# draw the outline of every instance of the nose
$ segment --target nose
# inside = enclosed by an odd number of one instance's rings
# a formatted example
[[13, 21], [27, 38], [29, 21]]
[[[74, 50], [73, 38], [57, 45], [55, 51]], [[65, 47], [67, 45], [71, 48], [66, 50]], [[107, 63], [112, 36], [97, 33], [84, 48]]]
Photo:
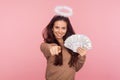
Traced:
[[62, 29], [58, 29], [60, 30], [57, 32], [62, 33]]

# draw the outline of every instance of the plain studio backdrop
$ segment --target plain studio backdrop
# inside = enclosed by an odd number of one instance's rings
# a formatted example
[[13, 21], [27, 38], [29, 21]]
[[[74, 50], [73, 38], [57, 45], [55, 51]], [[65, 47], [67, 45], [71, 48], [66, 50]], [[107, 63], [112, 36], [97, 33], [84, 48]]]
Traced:
[[85, 64], [82, 69], [78, 72], [76, 74], [75, 80], [120, 80], [120, 61], [120, 34], [120, 1], [118, 0], [65, 0], [51, 0], [53, 1], [47, 0], [0, 0], [0, 80], [45, 80], [46, 59], [44, 57], [41, 51], [40, 50], [40, 43], [43, 42], [42, 33], [43, 28], [48, 24], [51, 19], [55, 14], [54, 9], [57, 6], [61, 6], [65, 5], [71, 7], [73, 10], [73, 14], [70, 18], [70, 20], [76, 32], [77, 33], [86, 35], [91, 39], [93, 47], [92, 49], [88, 51], [87, 56], [87, 58]]

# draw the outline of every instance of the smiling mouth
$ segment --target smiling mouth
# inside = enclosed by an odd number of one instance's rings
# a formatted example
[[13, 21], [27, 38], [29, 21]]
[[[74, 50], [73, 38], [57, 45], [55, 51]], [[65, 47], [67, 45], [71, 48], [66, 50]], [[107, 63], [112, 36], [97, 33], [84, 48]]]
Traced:
[[62, 34], [56, 34], [56, 37], [62, 37]]

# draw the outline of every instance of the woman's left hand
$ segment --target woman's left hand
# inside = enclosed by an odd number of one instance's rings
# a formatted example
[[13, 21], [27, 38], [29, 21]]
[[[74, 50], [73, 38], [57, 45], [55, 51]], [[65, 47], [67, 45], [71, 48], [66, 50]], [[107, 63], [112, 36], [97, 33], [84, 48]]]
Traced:
[[77, 47], [77, 52], [82, 56], [86, 55], [87, 49], [79, 47], [78, 49]]

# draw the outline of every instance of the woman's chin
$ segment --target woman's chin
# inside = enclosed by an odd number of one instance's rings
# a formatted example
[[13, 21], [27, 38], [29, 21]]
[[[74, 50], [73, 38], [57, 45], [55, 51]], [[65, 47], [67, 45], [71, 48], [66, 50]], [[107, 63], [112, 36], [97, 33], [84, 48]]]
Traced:
[[62, 39], [62, 37], [56, 37], [56, 39]]

